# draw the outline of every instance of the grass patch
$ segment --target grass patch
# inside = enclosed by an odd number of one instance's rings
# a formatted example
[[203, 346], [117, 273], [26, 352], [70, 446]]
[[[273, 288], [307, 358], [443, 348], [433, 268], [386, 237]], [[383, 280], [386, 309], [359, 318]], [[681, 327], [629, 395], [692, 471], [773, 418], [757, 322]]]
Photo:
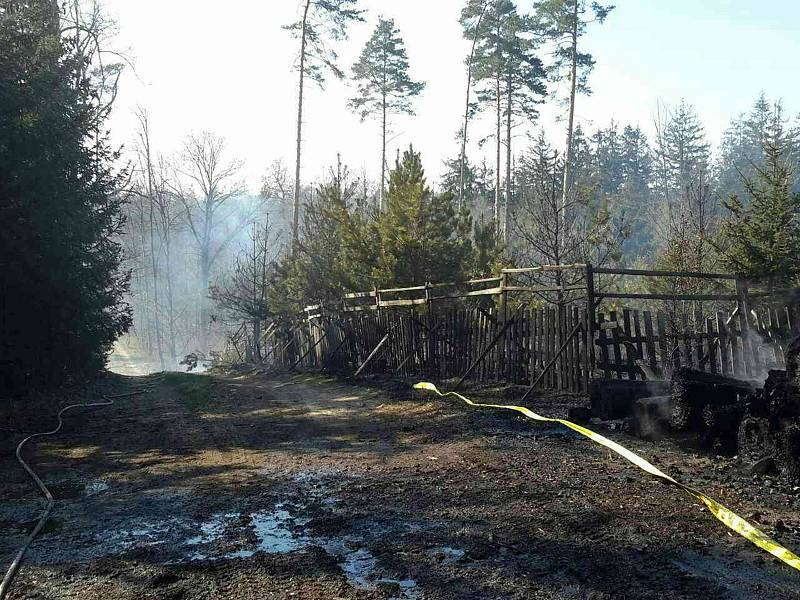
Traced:
[[194, 412], [199, 412], [207, 410], [211, 408], [217, 404], [214, 392], [214, 380], [211, 376], [186, 373], [171, 372], [164, 375], [164, 382], [175, 389], [186, 406]]

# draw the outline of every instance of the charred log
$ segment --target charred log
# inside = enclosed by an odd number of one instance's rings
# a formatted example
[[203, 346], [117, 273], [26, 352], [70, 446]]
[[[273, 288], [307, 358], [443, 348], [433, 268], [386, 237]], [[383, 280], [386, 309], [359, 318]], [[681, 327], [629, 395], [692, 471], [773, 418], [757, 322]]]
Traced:
[[703, 418], [703, 411], [708, 405], [716, 407], [734, 405], [753, 394], [756, 388], [755, 383], [686, 368], [675, 371], [673, 377], [671, 391], [672, 404], [670, 414], [670, 426], [677, 431], [695, 430], [703, 432], [706, 428]]

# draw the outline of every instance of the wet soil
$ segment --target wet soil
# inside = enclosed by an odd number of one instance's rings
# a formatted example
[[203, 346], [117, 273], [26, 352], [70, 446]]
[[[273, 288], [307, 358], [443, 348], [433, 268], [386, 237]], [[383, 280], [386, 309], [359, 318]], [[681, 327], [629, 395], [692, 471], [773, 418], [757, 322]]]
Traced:
[[[63, 433], [28, 450], [27, 456], [56, 496], [56, 508], [44, 532], [32, 546], [13, 588], [10, 598], [236, 599], [265, 598], [349, 599], [628, 598], [800, 598], [800, 575], [727, 530], [690, 497], [651, 479], [603, 449], [558, 426], [537, 424], [503, 412], [483, 411], [411, 390], [407, 385], [359, 385], [308, 375], [271, 376], [247, 374], [238, 376], [111, 377], [103, 385], [119, 394], [149, 381], [154, 391], [140, 397], [118, 399], [113, 406], [69, 415]], [[800, 491], [779, 480], [750, 473], [734, 459], [690, 454], [667, 441], [645, 442], [618, 432], [604, 432], [685, 482], [698, 487], [758, 524], [796, 552], [800, 546]], [[44, 503], [11, 456], [21, 433], [6, 433], [0, 444], [0, 564], [6, 566], [40, 512]], [[530, 404], [543, 414], [562, 417], [580, 398], [552, 396], [534, 399]]]

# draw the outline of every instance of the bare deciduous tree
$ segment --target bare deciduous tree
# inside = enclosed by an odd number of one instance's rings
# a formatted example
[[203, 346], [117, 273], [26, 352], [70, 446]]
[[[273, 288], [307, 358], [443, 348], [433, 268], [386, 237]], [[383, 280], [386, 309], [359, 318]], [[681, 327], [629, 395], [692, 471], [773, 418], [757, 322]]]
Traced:
[[229, 318], [238, 323], [250, 323], [251, 333], [248, 352], [253, 360], [260, 361], [262, 357], [262, 325], [270, 316], [267, 300], [267, 291], [274, 268], [274, 263], [278, 256], [278, 236], [272, 233], [268, 217], [262, 226], [253, 222], [250, 237], [250, 245], [237, 256], [229, 276], [223, 285], [211, 287], [211, 296], [219, 309]]
[[198, 319], [199, 341], [203, 351], [207, 350], [207, 339], [210, 320], [208, 293], [212, 267], [231, 242], [250, 222], [260, 207], [260, 203], [251, 200], [249, 207], [238, 202], [244, 195], [244, 188], [238, 177], [243, 162], [236, 159], [227, 159], [224, 139], [208, 132], [197, 135], [190, 135], [185, 144], [171, 189], [184, 207], [187, 224], [196, 247], [198, 264]]

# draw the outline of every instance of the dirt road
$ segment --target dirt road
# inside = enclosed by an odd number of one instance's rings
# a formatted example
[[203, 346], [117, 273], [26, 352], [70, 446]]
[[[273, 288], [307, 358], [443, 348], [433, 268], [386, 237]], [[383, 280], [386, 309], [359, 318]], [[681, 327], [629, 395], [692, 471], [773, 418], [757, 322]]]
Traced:
[[[58, 499], [52, 520], [33, 546], [15, 584], [11, 598], [185, 599], [226, 598], [380, 599], [598, 598], [800, 598], [800, 576], [728, 531], [696, 503], [560, 427], [534, 424], [508, 414], [476, 411], [450, 401], [403, 392], [391, 393], [315, 377], [222, 377], [173, 375], [154, 380], [155, 390], [145, 397], [119, 399], [113, 407], [71, 416], [62, 436], [27, 454]], [[761, 526], [797, 552], [800, 547], [800, 492], [770, 478], [748, 474], [733, 460], [690, 455], [665, 442], [653, 444], [609, 433], [673, 475], [706, 491]], [[0, 564], [6, 566], [43, 505], [10, 456], [0, 457]], [[563, 401], [540, 399], [534, 405], [543, 413], [562, 417]], [[142, 379], [117, 377], [112, 381], [115, 393], [141, 384]]]

